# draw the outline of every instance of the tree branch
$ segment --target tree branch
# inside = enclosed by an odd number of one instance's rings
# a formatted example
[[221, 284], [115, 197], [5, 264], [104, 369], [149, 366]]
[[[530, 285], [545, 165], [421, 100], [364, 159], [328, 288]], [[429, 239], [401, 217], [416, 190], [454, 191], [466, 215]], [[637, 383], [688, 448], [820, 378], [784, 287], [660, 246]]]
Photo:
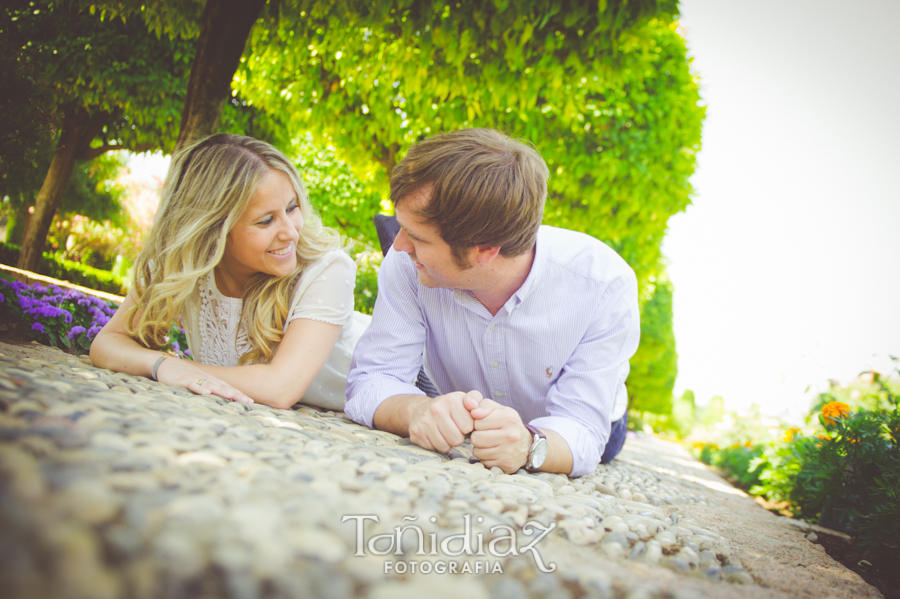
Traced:
[[158, 147], [158, 145], [150, 142], [132, 145], [119, 145], [107, 144], [97, 147], [89, 148], [79, 153], [78, 158], [81, 160], [91, 160], [109, 151], [122, 150], [126, 150], [135, 153], [145, 152]]

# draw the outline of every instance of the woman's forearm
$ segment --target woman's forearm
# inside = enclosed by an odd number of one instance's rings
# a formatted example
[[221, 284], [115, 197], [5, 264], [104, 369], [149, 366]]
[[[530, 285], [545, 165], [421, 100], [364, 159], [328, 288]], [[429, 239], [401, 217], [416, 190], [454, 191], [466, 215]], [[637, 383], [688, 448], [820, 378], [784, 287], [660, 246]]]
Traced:
[[223, 367], [200, 364], [199, 367], [243, 392], [258, 403], [281, 409], [289, 408], [302, 399], [310, 385], [325, 363], [340, 334], [342, 326], [300, 318], [290, 323], [284, 337], [270, 363], [231, 367]]
[[133, 375], [150, 377], [154, 364], [162, 354], [158, 351], [151, 350], [142, 346], [129, 336], [125, 334], [101, 330], [93, 340], [90, 350], [90, 359], [95, 366]]

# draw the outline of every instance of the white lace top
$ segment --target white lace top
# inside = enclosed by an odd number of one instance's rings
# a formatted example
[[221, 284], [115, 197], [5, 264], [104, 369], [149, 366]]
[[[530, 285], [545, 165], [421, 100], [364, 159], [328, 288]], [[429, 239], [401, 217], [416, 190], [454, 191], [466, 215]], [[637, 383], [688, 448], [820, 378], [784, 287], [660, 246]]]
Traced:
[[[334, 410], [341, 410], [346, 399], [344, 389], [353, 348], [370, 321], [370, 316], [353, 312], [353, 292], [356, 265], [344, 251], [335, 250], [308, 265], [296, 283], [285, 328], [295, 318], [306, 318], [343, 326], [341, 333], [325, 364], [304, 395], [302, 402]], [[224, 296], [216, 286], [212, 271], [200, 284], [183, 315], [186, 336], [194, 358], [203, 363], [220, 366], [236, 366], [241, 355], [251, 349], [240, 322], [242, 299]]]

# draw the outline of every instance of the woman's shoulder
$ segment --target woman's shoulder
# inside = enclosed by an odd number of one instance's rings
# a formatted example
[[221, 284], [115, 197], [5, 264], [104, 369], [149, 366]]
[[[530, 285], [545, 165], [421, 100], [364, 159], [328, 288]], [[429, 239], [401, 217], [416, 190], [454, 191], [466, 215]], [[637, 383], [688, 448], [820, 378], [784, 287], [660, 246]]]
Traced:
[[310, 280], [318, 277], [327, 270], [337, 272], [347, 272], [355, 274], [356, 269], [356, 265], [354, 261], [344, 249], [336, 249], [327, 252], [309, 262], [300, 275], [300, 280]]
[[308, 263], [297, 279], [294, 288], [294, 297], [296, 298], [303, 294], [312, 284], [343, 287], [349, 284], [352, 289], [356, 274], [356, 265], [354, 261], [344, 250], [337, 249], [325, 253]]

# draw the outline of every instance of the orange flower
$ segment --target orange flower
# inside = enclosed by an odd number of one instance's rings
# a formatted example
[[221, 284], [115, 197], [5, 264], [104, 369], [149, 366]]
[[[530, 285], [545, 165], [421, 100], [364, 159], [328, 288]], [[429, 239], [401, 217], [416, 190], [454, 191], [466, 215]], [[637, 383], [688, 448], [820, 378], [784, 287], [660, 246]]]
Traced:
[[825, 424], [832, 425], [836, 423], [836, 418], [843, 418], [849, 416], [850, 413], [848, 404], [836, 401], [832, 401], [824, 405], [821, 411]]
[[793, 427], [787, 430], [786, 430], [783, 436], [783, 442], [791, 442], [793, 438], [796, 434], [800, 432], [800, 429], [796, 427]]
[[821, 434], [817, 435], [818, 438], [824, 441], [826, 441], [830, 440], [830, 437], [824, 434]]

